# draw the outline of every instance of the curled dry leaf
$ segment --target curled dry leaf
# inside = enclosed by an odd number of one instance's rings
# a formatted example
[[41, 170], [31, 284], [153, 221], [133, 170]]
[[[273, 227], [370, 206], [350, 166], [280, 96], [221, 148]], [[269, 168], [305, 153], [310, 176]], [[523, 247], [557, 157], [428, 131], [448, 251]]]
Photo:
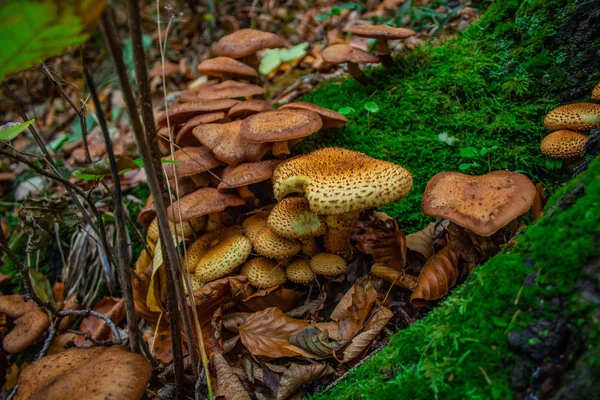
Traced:
[[316, 299], [312, 300], [307, 303], [297, 307], [285, 313], [289, 316], [293, 318], [301, 318], [307, 315], [311, 315], [315, 313], [323, 308], [325, 299], [325, 294]]
[[382, 212], [374, 212], [367, 221], [358, 221], [356, 232], [352, 237], [358, 250], [364, 253], [372, 255], [375, 263], [383, 263], [392, 268], [402, 271], [406, 263], [406, 239], [402, 230], [400, 230], [395, 219]]
[[217, 378], [217, 396], [222, 396], [227, 400], [250, 400], [250, 397], [248, 393], [244, 388], [238, 377], [233, 372], [231, 368], [222, 354], [217, 353], [212, 356]]
[[283, 373], [280, 382], [276, 397], [277, 400], [285, 400], [289, 398], [300, 390], [306, 385], [335, 372], [331, 366], [326, 364], [313, 363], [307, 365], [293, 364]]
[[286, 312], [294, 308], [300, 299], [302, 294], [293, 290], [278, 286], [274, 286], [274, 287], [258, 291], [242, 300], [242, 308], [252, 311], [260, 311], [272, 307], [277, 307], [283, 311]]
[[406, 244], [408, 249], [417, 252], [425, 257], [425, 259], [429, 259], [433, 255], [434, 251], [434, 237], [435, 223], [431, 223], [426, 227], [419, 231], [406, 236]]
[[417, 285], [410, 299], [411, 304], [416, 307], [422, 307], [427, 305], [429, 300], [436, 300], [441, 298], [448, 294], [450, 289], [455, 285], [458, 274], [458, 266], [459, 253], [451, 245], [446, 245], [445, 247], [429, 259], [423, 268], [419, 276]]
[[330, 341], [327, 330], [322, 330], [312, 327], [291, 336], [289, 340], [292, 344], [314, 354], [319, 357], [330, 357], [334, 351], [342, 347], [343, 343], [336, 341]]
[[447, 224], [446, 229], [448, 233], [448, 244], [460, 253], [460, 256], [468, 263], [474, 265], [481, 263], [482, 257], [475, 247], [468, 235], [463, 228], [451, 222]]
[[361, 330], [377, 298], [377, 293], [374, 288], [361, 285], [357, 283], [344, 295], [332, 313], [330, 317], [333, 321], [339, 321], [337, 335], [332, 335], [338, 340], [345, 340], [350, 338]]
[[380, 307], [374, 314], [367, 324], [363, 332], [354, 337], [344, 351], [342, 362], [348, 362], [355, 359], [365, 352], [380, 332], [386, 325], [394, 314], [386, 307]]
[[[115, 324], [119, 324], [125, 317], [125, 311], [123, 299], [111, 297], [105, 297], [97, 303], [93, 310], [110, 318]], [[89, 334], [94, 339], [98, 341], [112, 339], [112, 333], [106, 322], [101, 319], [94, 316], [88, 316], [81, 321], [80, 331]], [[74, 341], [75, 345], [78, 347], [89, 347], [93, 344], [81, 336], [77, 336]]]
[[409, 274], [403, 273], [395, 269], [387, 267], [385, 264], [378, 264], [380, 263], [372, 265], [371, 274], [380, 278], [385, 279], [392, 283], [410, 290], [414, 290], [414, 289], [417, 284], [417, 277]]
[[239, 326], [252, 314], [243, 312], [234, 312], [223, 317], [223, 327], [229, 331], [235, 333], [239, 333]]

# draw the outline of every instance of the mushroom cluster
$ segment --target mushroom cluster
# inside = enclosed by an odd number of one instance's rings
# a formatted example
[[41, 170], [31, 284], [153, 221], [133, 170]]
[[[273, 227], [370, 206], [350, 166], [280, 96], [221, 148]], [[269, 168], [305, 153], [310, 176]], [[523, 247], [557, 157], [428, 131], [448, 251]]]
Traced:
[[[552, 158], [559, 159], [576, 159], [584, 156], [589, 131], [600, 126], [600, 104], [592, 103], [575, 103], [561, 106], [549, 112], [544, 119], [544, 126], [553, 132], [546, 136], [541, 140], [540, 149], [542, 153]], [[600, 100], [600, 83], [592, 91], [591, 98], [594, 100]]]

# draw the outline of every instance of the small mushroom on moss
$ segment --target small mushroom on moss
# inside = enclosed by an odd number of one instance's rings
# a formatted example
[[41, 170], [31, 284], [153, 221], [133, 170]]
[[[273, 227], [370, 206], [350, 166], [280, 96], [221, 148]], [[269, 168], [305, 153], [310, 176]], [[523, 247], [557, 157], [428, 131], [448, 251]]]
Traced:
[[388, 40], [395, 40], [404, 39], [416, 35], [416, 32], [410, 29], [402, 28], [397, 28], [385, 25], [368, 25], [355, 25], [349, 28], [348, 32], [356, 36], [367, 38], [372, 38], [376, 39], [376, 48], [375, 53], [382, 58], [382, 62], [386, 65], [393, 65], [393, 60], [391, 56], [391, 51], [388, 44]]
[[258, 66], [259, 62], [256, 52], [264, 49], [284, 47], [286, 42], [279, 36], [273, 33], [252, 29], [240, 29], [219, 39], [216, 44], [215, 49], [218, 56], [230, 57], [236, 59], [242, 59], [246, 63], [253, 66]]
[[259, 288], [269, 288], [284, 283], [286, 280], [286, 275], [282, 267], [267, 258], [259, 257], [250, 260], [243, 266], [241, 274], [248, 277], [248, 282], [253, 286]]
[[203, 61], [199, 64], [197, 69], [199, 73], [220, 78], [222, 80], [228, 80], [234, 78], [240, 78], [245, 79], [254, 78], [258, 78], [258, 72], [253, 68], [235, 59], [228, 57], [217, 57]]
[[307, 284], [315, 279], [315, 274], [310, 267], [308, 260], [304, 259], [300, 259], [292, 262], [286, 269], [286, 275], [289, 280], [295, 283], [303, 284]]
[[380, 58], [376, 56], [364, 51], [345, 44], [337, 44], [326, 47], [321, 53], [321, 55], [326, 62], [336, 65], [348, 63], [348, 71], [352, 77], [362, 84], [368, 84], [371, 80], [363, 73], [358, 64], [361, 63], [376, 63], [380, 62]]
[[575, 103], [558, 107], [547, 114], [544, 120], [544, 124], [550, 131], [556, 131], [564, 129], [578, 131], [588, 131], [600, 126], [600, 104], [588, 103]]
[[312, 257], [309, 263], [311, 270], [316, 274], [330, 277], [339, 275], [345, 272], [347, 264], [345, 260], [341, 256], [334, 254], [322, 252], [323, 253], [319, 253]]
[[589, 138], [588, 135], [581, 133], [568, 130], [560, 130], [550, 134], [543, 138], [540, 145], [540, 150], [547, 156], [557, 159], [566, 159], [575, 158], [583, 156], [585, 149], [585, 145]]

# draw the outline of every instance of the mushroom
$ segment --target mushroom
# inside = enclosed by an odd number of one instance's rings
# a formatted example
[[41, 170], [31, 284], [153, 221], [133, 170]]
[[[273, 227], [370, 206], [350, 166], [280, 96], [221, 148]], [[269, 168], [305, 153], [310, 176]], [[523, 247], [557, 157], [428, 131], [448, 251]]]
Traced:
[[223, 211], [228, 207], [233, 207], [243, 205], [244, 201], [236, 195], [220, 192], [215, 188], [208, 187], [202, 188], [183, 197], [167, 208], [168, 217], [172, 222], [176, 217], [178, 220], [181, 214], [182, 221], [187, 221], [196, 218], [200, 216]]
[[256, 53], [262, 49], [285, 47], [285, 42], [281, 37], [275, 34], [254, 29], [240, 29], [219, 39], [216, 44], [215, 51], [218, 56], [229, 57], [236, 59], [242, 58], [245, 63], [254, 66], [260, 64]]
[[52, 400], [73, 400], [77, 399], [96, 400], [112, 399], [131, 400], [138, 400], [144, 395], [146, 387], [151, 377], [151, 365], [142, 355], [132, 353], [121, 346], [104, 347], [99, 346], [90, 348], [73, 348], [40, 358], [23, 369], [18, 378], [18, 387], [15, 400], [33, 400], [37, 399]]
[[376, 48], [375, 53], [382, 58], [383, 64], [388, 66], [393, 65], [393, 60], [391, 56], [391, 51], [388, 44], [388, 40], [395, 40], [404, 39], [416, 35], [416, 32], [410, 29], [402, 28], [397, 28], [385, 25], [355, 25], [349, 28], [348, 32], [356, 36], [367, 38], [372, 38], [376, 39]]
[[[238, 103], [240, 101], [229, 98], [209, 99], [198, 100], [178, 105], [172, 108], [168, 112], [163, 112], [157, 116], [156, 121], [157, 127], [167, 127], [167, 116], [172, 127], [178, 124], [186, 122], [191, 118], [200, 114], [210, 113], [218, 111], [226, 111]], [[168, 132], [166, 136], [168, 137]]]
[[347, 264], [345, 260], [341, 256], [334, 254], [322, 252], [323, 253], [319, 253], [312, 257], [309, 263], [311, 269], [315, 274], [322, 275], [329, 277], [336, 276], [341, 274], [345, 272]]
[[151, 195], [149, 195], [144, 206], [140, 211], [137, 217], [137, 221], [143, 228], [147, 228], [156, 215], [156, 210], [155, 212], [153, 200]]
[[193, 128], [199, 125], [220, 122], [225, 122], [227, 119], [227, 113], [220, 111], [211, 113], [198, 115], [188, 120], [179, 130], [175, 138], [175, 143], [180, 147], [187, 147], [200, 145], [197, 139], [192, 135]]
[[588, 131], [596, 127], [600, 126], [600, 104], [588, 103], [575, 103], [558, 107], [547, 114], [544, 120], [544, 124], [550, 131], [555, 131], [564, 129], [578, 131]]
[[226, 191], [230, 189], [237, 189], [239, 195], [247, 202], [255, 198], [255, 197], [248, 187], [249, 185], [265, 181], [271, 179], [274, 169], [281, 162], [278, 160], [266, 160], [266, 161], [243, 163], [237, 166], [227, 166], [223, 171], [221, 178], [222, 180], [216, 188], [221, 191]]
[[311, 211], [308, 201], [302, 197], [291, 197], [283, 199], [272, 208], [267, 220], [267, 224], [274, 233], [282, 237], [289, 239], [299, 239], [302, 243], [302, 248], [303, 252], [310, 255], [318, 252], [318, 248], [313, 237], [322, 235], [326, 233], [327, 226], [323, 217], [316, 214]]
[[11, 295], [0, 295], [0, 313], [8, 316], [12, 318], [18, 318], [22, 316], [26, 313], [34, 310], [38, 308], [37, 304], [32, 300], [24, 301], [24, 296], [21, 294], [13, 294]]
[[231, 99], [241, 97], [249, 99], [254, 95], [264, 94], [265, 90], [263, 87], [257, 85], [246, 83], [229, 80], [220, 83], [202, 88], [197, 94], [198, 98], [206, 100]]
[[586, 134], [581, 133], [568, 130], [560, 130], [550, 134], [543, 138], [540, 145], [540, 150], [547, 156], [557, 159], [564, 159], [575, 158], [583, 156], [585, 150], [584, 147], [589, 138]]
[[5, 336], [3, 343], [3, 348], [10, 353], [20, 353], [38, 341], [46, 330], [50, 325], [50, 320], [46, 312], [41, 309], [35, 309], [24, 314], [16, 319], [14, 328]]
[[600, 101], [600, 83], [596, 84], [592, 91], [591, 95], [591, 99], [596, 101]]
[[348, 63], [348, 71], [352, 77], [362, 84], [368, 84], [370, 80], [357, 65], [360, 63], [377, 63], [381, 60], [376, 56], [364, 51], [345, 44], [337, 44], [326, 47], [321, 53], [321, 55], [326, 62], [337, 65]]
[[212, 169], [222, 166], [223, 162], [217, 159], [214, 155], [211, 150], [203, 146], [197, 147], [188, 147], [182, 148], [174, 152], [172, 157], [170, 156], [163, 157], [163, 160], [167, 162], [174, 159], [177, 163], [167, 163], [163, 164], [164, 171], [168, 179], [179, 179], [205, 173]]
[[314, 112], [318, 114], [322, 121], [322, 129], [337, 128], [343, 126], [347, 123], [347, 119], [341, 114], [335, 111], [307, 102], [294, 102], [283, 105], [278, 109], [298, 109], [310, 111]]
[[222, 80], [226, 80], [238, 77], [243, 79], [254, 78], [258, 78], [258, 72], [253, 68], [239, 61], [229, 57], [216, 57], [204, 61], [199, 64], [197, 69], [199, 73], [220, 78]]
[[238, 118], [243, 119], [251, 115], [267, 111], [272, 111], [275, 109], [268, 101], [262, 100], [252, 99], [254, 100], [247, 100], [239, 103], [235, 106], [230, 109], [228, 114], [229, 118], [234, 119]]
[[193, 135], [205, 146], [212, 150], [216, 157], [220, 160], [232, 166], [235, 166], [243, 162], [248, 161], [256, 162], [261, 160], [264, 155], [271, 150], [272, 146], [270, 143], [258, 143], [249, 141], [241, 136], [241, 126], [243, 121], [234, 121], [223, 124], [209, 124], [197, 126], [193, 130]]
[[250, 260], [243, 266], [241, 274], [247, 276], [250, 284], [258, 288], [269, 288], [284, 283], [286, 280], [286, 275], [282, 267], [270, 260], [263, 257], [259, 257]]
[[242, 225], [246, 235], [250, 240], [256, 252], [265, 257], [281, 260], [291, 257], [298, 253], [301, 249], [301, 245], [299, 241], [284, 238], [277, 235], [268, 227], [267, 223], [268, 215], [264, 213], [258, 213], [245, 220]]
[[[198, 232], [205, 228], [207, 221], [206, 215], [202, 215], [191, 219], [188, 221], [183, 222], [183, 234], [181, 231], [179, 225], [173, 222], [169, 222], [171, 233], [174, 233], [176, 230], [180, 235], [181, 233], [185, 239], [193, 238], [194, 232]], [[154, 245], [158, 242], [159, 236], [159, 232], [158, 221], [155, 217], [150, 224], [146, 233], [146, 238], [148, 243]]]
[[289, 280], [295, 283], [303, 284], [307, 284], [315, 279], [315, 274], [311, 268], [308, 261], [304, 259], [299, 259], [292, 262], [286, 269], [286, 275]]

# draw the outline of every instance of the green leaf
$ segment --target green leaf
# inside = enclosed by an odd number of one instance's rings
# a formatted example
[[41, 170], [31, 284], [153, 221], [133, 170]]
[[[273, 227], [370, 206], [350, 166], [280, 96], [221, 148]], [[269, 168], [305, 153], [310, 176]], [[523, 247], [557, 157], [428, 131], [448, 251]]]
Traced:
[[265, 76], [277, 69], [282, 62], [280, 55], [280, 49], [267, 49], [262, 57], [261, 62], [258, 69], [260, 74], [265, 75]]
[[65, 142], [69, 141], [69, 136], [65, 135], [63, 135], [51, 141], [48, 145], [53, 151], [57, 151], [58, 150], [62, 147]]
[[355, 112], [355, 109], [351, 107], [343, 107], [338, 110], [338, 112], [341, 114], [345, 116], [349, 115]]
[[460, 153], [460, 156], [466, 158], [473, 158], [477, 156], [478, 156], [479, 153], [477, 149], [473, 147], [464, 147], [459, 149]]
[[468, 170], [473, 167], [476, 167], [481, 166], [477, 163], [461, 163], [458, 168], [460, 169], [458, 170], [464, 171]]
[[0, 127], [0, 140], [11, 140], [15, 138], [20, 134], [27, 128], [35, 122], [33, 119], [26, 122], [14, 124], [15, 123], [8, 123]]
[[29, 235], [30, 239], [26, 251], [29, 252], [42, 249], [48, 246], [51, 239], [54, 238], [54, 224], [56, 223], [61, 227], [72, 227], [77, 223], [78, 219], [77, 215], [74, 210], [68, 207], [68, 201], [64, 198], [55, 199], [39, 198], [37, 199], [28, 199], [24, 201], [21, 210], [19, 210], [18, 216], [25, 234]]
[[42, 300], [50, 303], [56, 305], [51, 285], [47, 277], [41, 272], [36, 270], [30, 269], [29, 272], [34, 290], [38, 297]]
[[85, 26], [81, 18], [75, 14], [74, 8], [69, 2], [47, 0], [39, 2], [25, 1], [10, 1], [0, 5], [0, 37], [2, 41], [0, 48], [0, 82], [9, 74], [17, 72], [39, 63], [50, 57], [62, 54], [68, 47], [82, 43], [89, 37], [85, 32]]
[[369, 112], [373, 113], [377, 113], [379, 111], [379, 107], [375, 102], [369, 101], [364, 104], [364, 109]]
[[302, 58], [306, 55], [306, 51], [309, 46], [309, 43], [305, 42], [292, 47], [288, 49], [279, 49], [279, 56], [282, 62], [289, 62], [297, 59]]

